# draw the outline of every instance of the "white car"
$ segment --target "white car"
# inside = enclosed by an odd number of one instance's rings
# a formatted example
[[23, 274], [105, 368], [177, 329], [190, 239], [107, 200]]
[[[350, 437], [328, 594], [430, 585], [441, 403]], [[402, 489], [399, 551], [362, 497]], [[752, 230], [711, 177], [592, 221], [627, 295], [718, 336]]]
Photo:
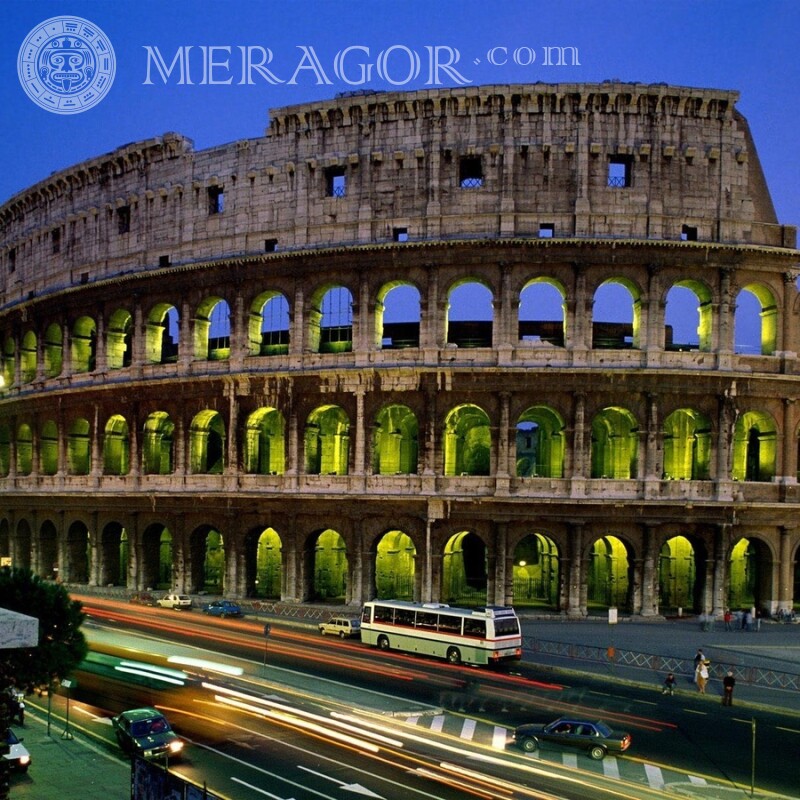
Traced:
[[166, 595], [162, 598], [157, 600], [158, 607], [169, 608], [175, 610], [190, 610], [192, 607], [192, 601], [190, 595], [171, 593]]
[[23, 740], [19, 739], [11, 728], [8, 728], [6, 734], [6, 741], [9, 747], [9, 753], [5, 754], [4, 758], [9, 761], [12, 769], [22, 772], [28, 771], [31, 761], [31, 757], [29, 752], [26, 747], [22, 744]]

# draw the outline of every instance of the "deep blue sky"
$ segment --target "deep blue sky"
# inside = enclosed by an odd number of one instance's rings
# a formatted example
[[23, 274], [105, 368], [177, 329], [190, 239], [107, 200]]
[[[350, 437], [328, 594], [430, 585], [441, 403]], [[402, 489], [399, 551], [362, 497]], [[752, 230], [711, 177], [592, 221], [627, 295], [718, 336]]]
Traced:
[[[269, 108], [316, 99], [359, 88], [377, 90], [394, 88], [376, 76], [365, 86], [350, 86], [333, 73], [336, 52], [355, 45], [370, 48], [369, 61], [376, 62], [381, 51], [400, 44], [421, 55], [421, 76], [397, 88], [424, 88], [428, 78], [426, 45], [459, 49], [461, 74], [475, 83], [600, 81], [610, 79], [736, 89], [742, 93], [739, 107], [751, 124], [781, 223], [800, 224], [800, 3], [795, 0], [498, 0], [416, 0], [327, 2], [167, 0], [30, 0], [15, 3], [4, 1], [0, 33], [0, 98], [3, 110], [0, 203], [53, 172], [125, 144], [173, 130], [191, 137], [198, 149], [264, 133]], [[78, 115], [57, 115], [38, 108], [23, 91], [17, 77], [17, 55], [22, 41], [36, 24], [57, 15], [78, 15], [102, 27], [116, 51], [117, 74], [109, 95], [97, 106]], [[313, 48], [332, 85], [319, 85], [312, 70], [300, 70], [295, 85], [238, 85], [238, 66], [232, 85], [206, 85], [146, 84], [146, 46], [156, 47], [170, 61], [178, 47], [192, 45], [196, 55], [201, 46], [230, 46], [234, 65], [242, 46], [256, 45], [273, 50], [272, 70], [287, 82], [303, 60], [301, 46]], [[486, 55], [492, 47], [531, 48], [537, 59], [531, 66], [491, 66]], [[581, 66], [559, 67], [541, 65], [544, 45], [577, 47]], [[391, 78], [401, 82], [405, 73], [398, 49], [389, 64]]]

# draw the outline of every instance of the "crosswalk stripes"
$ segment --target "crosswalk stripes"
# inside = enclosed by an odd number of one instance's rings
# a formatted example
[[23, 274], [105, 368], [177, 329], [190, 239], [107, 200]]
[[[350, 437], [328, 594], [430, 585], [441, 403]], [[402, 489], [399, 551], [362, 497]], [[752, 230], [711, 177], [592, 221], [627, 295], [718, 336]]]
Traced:
[[651, 788], [658, 789], [663, 789], [665, 784], [661, 768], [650, 764], [644, 764], [644, 768], [647, 781]]

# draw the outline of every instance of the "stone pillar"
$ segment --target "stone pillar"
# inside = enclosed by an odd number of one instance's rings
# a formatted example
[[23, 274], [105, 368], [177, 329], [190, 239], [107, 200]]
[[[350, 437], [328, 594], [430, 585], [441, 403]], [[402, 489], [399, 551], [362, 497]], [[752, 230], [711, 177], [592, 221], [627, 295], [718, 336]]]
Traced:
[[663, 449], [661, 445], [663, 434], [659, 426], [658, 403], [658, 397], [654, 394], [647, 394], [647, 426], [645, 446], [645, 460], [644, 479], [651, 484], [653, 492], [656, 496], [660, 489], [660, 479], [663, 472]]
[[733, 317], [736, 306], [732, 304], [731, 291], [731, 285], [734, 271], [730, 268], [722, 268], [720, 272], [720, 300], [718, 308], [718, 316], [716, 328], [719, 332], [717, 346], [718, 358], [718, 369], [731, 369], [731, 359], [734, 349], [734, 332]]
[[657, 590], [657, 555], [655, 543], [657, 526], [646, 522], [642, 527], [643, 531], [643, 558], [641, 568], [641, 608], [640, 612], [643, 617], [656, 616], [659, 612]]
[[103, 450], [102, 446], [104, 434], [100, 430], [99, 406], [95, 405], [93, 419], [90, 432], [91, 440], [91, 455], [90, 474], [95, 477], [101, 476], [104, 472], [103, 455]]
[[427, 285], [421, 302], [420, 315], [420, 345], [424, 358], [428, 361], [435, 357], [430, 353], [436, 351], [443, 343], [444, 319], [440, 316], [438, 284], [438, 273], [435, 265], [427, 264]]
[[568, 522], [569, 546], [569, 573], [566, 612], [568, 617], [582, 617], [587, 615], [587, 601], [586, 590], [583, 584], [583, 537], [584, 522], [580, 521]]
[[66, 376], [70, 376], [72, 372], [71, 334], [68, 321], [66, 319], [62, 325], [62, 364], [61, 375]]
[[129, 447], [129, 474], [136, 478], [140, 476], [139, 437], [138, 404], [136, 404], [133, 409], [131, 415], [131, 419], [128, 427]]
[[727, 602], [727, 586], [728, 580], [727, 559], [733, 527], [727, 524], [721, 524], [714, 529], [713, 558], [708, 563], [708, 568], [706, 572], [706, 583], [704, 593], [705, 601], [701, 611], [705, 613], [711, 613], [715, 618], [723, 616]]
[[249, 334], [248, 317], [245, 313], [243, 296], [240, 287], [237, 283], [235, 296], [230, 338], [230, 357], [232, 370], [239, 371], [243, 368], [244, 359], [249, 353]]
[[795, 434], [797, 426], [797, 405], [794, 398], [784, 398], [783, 405], [782, 438], [783, 436], [782, 461], [780, 472], [782, 483], [797, 483], [798, 463], [798, 440]]
[[587, 478], [586, 461], [585, 395], [577, 391], [574, 396], [572, 451], [572, 469], [570, 474], [571, 482], [571, 492], [574, 496], [583, 494], [585, 489], [585, 479]]
[[146, 364], [146, 349], [147, 327], [144, 321], [140, 298], [137, 294], [134, 298], [133, 321], [133, 329], [131, 345], [132, 350], [131, 355], [131, 368], [141, 369]]
[[716, 456], [716, 475], [711, 477], [716, 478], [718, 499], [730, 499], [732, 490], [732, 479], [731, 470], [734, 435], [734, 427], [737, 413], [736, 402], [736, 385], [734, 381], [719, 399], [719, 405], [718, 428], [716, 440], [717, 449]]
[[511, 450], [510, 411], [510, 392], [499, 392], [500, 406], [500, 419], [497, 438], [497, 454], [496, 477], [508, 479], [510, 475], [515, 474], [511, 472]]
[[365, 597], [364, 573], [363, 575], [365, 557], [364, 546], [363, 519], [357, 517], [353, 521], [353, 535], [351, 541], [352, 547], [348, 549], [348, 570], [345, 603], [350, 606], [360, 606]]
[[293, 356], [300, 356], [304, 353], [305, 321], [305, 310], [304, 306], [305, 300], [304, 291], [302, 285], [298, 284], [295, 289], [294, 299], [290, 309], [290, 335], [289, 354]]
[[185, 431], [184, 416], [179, 416], [175, 421], [175, 426], [173, 436], [173, 442], [175, 457], [174, 474], [184, 477], [187, 473], [187, 458], [188, 436]]
[[223, 468], [223, 474], [237, 476], [240, 472], [238, 438], [238, 433], [239, 427], [238, 418], [239, 406], [237, 396], [235, 381], [226, 382], [225, 388], [228, 395], [228, 404], [229, 408], [228, 415], [228, 419], [226, 463]]
[[782, 324], [780, 331], [780, 341], [776, 343], [778, 352], [786, 358], [796, 359], [797, 355], [796, 349], [797, 345], [794, 333], [795, 323], [795, 316], [793, 312], [794, 305], [797, 298], [796, 276], [791, 271], [784, 273]]
[[365, 433], [366, 429], [365, 412], [365, 390], [363, 386], [359, 386], [356, 390], [355, 394], [356, 398], [356, 418], [355, 441], [353, 465], [355, 476], [364, 476], [365, 472], [365, 454], [366, 446], [365, 442], [366, 438]]
[[791, 535], [796, 529], [783, 526], [780, 530], [779, 539], [779, 564], [778, 611], [791, 611], [793, 606], [793, 565], [791, 555]]
[[95, 344], [95, 366], [94, 371], [101, 373], [107, 371], [107, 345], [105, 329], [105, 322], [103, 313], [99, 313], [97, 318]]
[[193, 328], [190, 308], [188, 299], [184, 298], [181, 304], [180, 321], [180, 335], [178, 359], [179, 365], [183, 370], [187, 370], [194, 358]]

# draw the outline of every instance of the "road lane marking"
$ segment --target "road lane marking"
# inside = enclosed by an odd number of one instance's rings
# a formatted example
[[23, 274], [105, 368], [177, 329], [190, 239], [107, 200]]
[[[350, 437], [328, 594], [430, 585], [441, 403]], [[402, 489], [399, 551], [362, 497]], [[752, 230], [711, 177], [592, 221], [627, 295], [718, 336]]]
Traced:
[[661, 768], [650, 764], [644, 764], [644, 768], [648, 783], [651, 788], [662, 790], [664, 788], [665, 782]]
[[445, 718], [444, 715], [435, 715], [431, 721], [430, 730], [437, 732], [441, 732], [443, 728]]
[[693, 785], [702, 786], [707, 786], [708, 784], [707, 780], [701, 777], [692, 775], [688, 775], [688, 779]]
[[492, 740], [492, 748], [496, 750], [505, 750], [508, 736], [508, 729], [500, 726], [494, 726]]
[[620, 779], [619, 763], [617, 758], [612, 756], [607, 756], [602, 760], [603, 771], [605, 776], [614, 779]]
[[477, 722], [475, 719], [468, 718], [464, 720], [460, 736], [460, 738], [471, 741], [473, 738], [476, 730]]

